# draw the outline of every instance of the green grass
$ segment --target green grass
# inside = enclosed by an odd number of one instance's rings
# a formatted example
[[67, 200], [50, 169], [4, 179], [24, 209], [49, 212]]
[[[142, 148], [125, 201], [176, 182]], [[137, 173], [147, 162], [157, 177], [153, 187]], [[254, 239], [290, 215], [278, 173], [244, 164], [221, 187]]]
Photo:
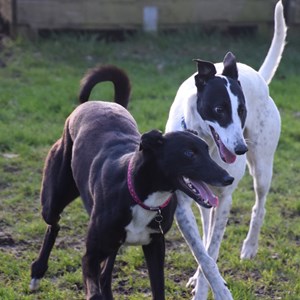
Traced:
[[[168, 112], [178, 87], [196, 68], [192, 58], [200, 58], [219, 62], [228, 50], [235, 53], [238, 59], [256, 68], [260, 65], [269, 46], [271, 37], [250, 36], [232, 37], [215, 34], [210, 36], [192, 30], [173, 34], [162, 34], [155, 36], [138, 34], [121, 42], [108, 42], [97, 40], [95, 36], [54, 35], [50, 38], [30, 42], [22, 39], [14, 41], [2, 40], [0, 47], [0, 177], [0, 299], [84, 299], [80, 260], [84, 250], [84, 239], [88, 219], [79, 198], [63, 212], [61, 224], [62, 229], [50, 259], [49, 269], [37, 293], [29, 292], [30, 263], [36, 258], [46, 228], [40, 216], [39, 192], [44, 158], [51, 144], [60, 136], [65, 119], [78, 103], [77, 97], [79, 81], [87, 69], [98, 64], [111, 63], [124, 68], [132, 80], [132, 97], [129, 108], [137, 121], [141, 132], [156, 128], [163, 130], [168, 116]], [[296, 31], [290, 30], [286, 49], [279, 69], [270, 86], [270, 91], [281, 112], [282, 120], [282, 133], [275, 160], [273, 184], [267, 201], [267, 213], [261, 235], [259, 252], [254, 260], [241, 262], [239, 258], [240, 247], [247, 232], [253, 200], [253, 190], [250, 175], [245, 176], [234, 196], [232, 211], [220, 252], [218, 266], [227, 281], [235, 299], [282, 299], [289, 300], [300, 299], [299, 269], [300, 265], [300, 174], [300, 129], [300, 73], [300, 43]], [[140, 247], [121, 248], [116, 264], [113, 283], [116, 299], [147, 299], [151, 297], [147, 272]], [[196, 269], [196, 265], [175, 224], [167, 236], [166, 277], [166, 299], [191, 299], [190, 290], [184, 286]], [[112, 99], [112, 85], [105, 83], [95, 87], [92, 95], [94, 99]]]

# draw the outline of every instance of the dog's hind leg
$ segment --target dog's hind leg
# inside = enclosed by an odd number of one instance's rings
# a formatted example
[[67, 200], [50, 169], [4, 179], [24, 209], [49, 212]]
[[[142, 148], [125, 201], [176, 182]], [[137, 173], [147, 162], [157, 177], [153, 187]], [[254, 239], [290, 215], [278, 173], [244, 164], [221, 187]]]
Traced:
[[57, 141], [51, 149], [46, 160], [41, 192], [42, 214], [43, 217], [48, 226], [38, 258], [31, 264], [31, 278], [30, 289], [33, 290], [37, 289], [39, 284], [39, 280], [43, 277], [48, 267], [48, 260], [56, 239], [58, 232], [60, 228], [58, 223], [60, 218], [60, 214], [67, 205], [79, 195], [76, 185], [73, 179], [70, 165], [71, 157], [71, 145], [69, 146], [70, 141], [63, 138]]
[[151, 243], [143, 246], [143, 250], [147, 265], [148, 269], [152, 292], [153, 300], [165, 300], [164, 287], [164, 271], [165, 249], [165, 242], [163, 234], [155, 234], [152, 238]]
[[250, 259], [256, 256], [258, 249], [258, 243], [260, 231], [262, 226], [265, 214], [265, 204], [267, 199], [267, 195], [269, 191], [271, 183], [273, 170], [273, 163], [274, 153], [267, 156], [265, 156], [263, 160], [259, 156], [251, 157], [251, 153], [249, 153], [248, 158], [250, 172], [253, 177], [253, 181], [255, 193], [255, 204], [252, 209], [252, 213], [251, 217], [250, 226], [246, 239], [244, 241], [243, 246], [241, 252], [241, 259]]
[[271, 97], [268, 101], [269, 106], [265, 114], [268, 113], [267, 117], [263, 116], [258, 121], [262, 120], [263, 127], [255, 126], [252, 127], [257, 127], [261, 130], [255, 133], [253, 129], [246, 133], [246, 137], [249, 141], [249, 150], [247, 154], [247, 161], [250, 173], [253, 178], [253, 182], [255, 194], [255, 204], [252, 209], [252, 212], [249, 231], [245, 240], [244, 240], [241, 252], [241, 259], [251, 259], [257, 254], [258, 248], [258, 243], [260, 231], [262, 226], [265, 214], [265, 205], [272, 180], [274, 156], [279, 139], [280, 133], [280, 117], [278, 112], [273, 103]]
[[272, 161], [267, 162], [264, 163], [265, 169], [262, 173], [258, 174], [254, 165], [251, 166], [251, 170], [252, 174], [256, 174], [253, 177], [254, 187], [256, 199], [255, 201], [255, 205], [253, 206], [249, 230], [246, 238], [243, 243], [243, 246], [241, 252], [241, 259], [250, 259], [256, 256], [258, 249], [258, 241], [261, 228], [264, 219], [265, 213], [265, 208], [266, 198], [270, 187], [272, 175]]

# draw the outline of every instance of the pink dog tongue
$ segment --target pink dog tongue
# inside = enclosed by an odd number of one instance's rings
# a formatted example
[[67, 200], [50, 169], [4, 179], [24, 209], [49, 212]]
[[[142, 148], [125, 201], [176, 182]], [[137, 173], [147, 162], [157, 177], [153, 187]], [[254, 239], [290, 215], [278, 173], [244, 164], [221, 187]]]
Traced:
[[202, 182], [196, 182], [192, 180], [191, 181], [192, 185], [196, 188], [201, 196], [202, 199], [207, 200], [210, 205], [214, 207], [217, 207], [219, 202], [218, 201], [218, 197], [214, 195], [210, 189]]
[[235, 162], [236, 158], [236, 155], [232, 154], [225, 146], [221, 141], [220, 146], [220, 154], [222, 158], [225, 162], [230, 164]]

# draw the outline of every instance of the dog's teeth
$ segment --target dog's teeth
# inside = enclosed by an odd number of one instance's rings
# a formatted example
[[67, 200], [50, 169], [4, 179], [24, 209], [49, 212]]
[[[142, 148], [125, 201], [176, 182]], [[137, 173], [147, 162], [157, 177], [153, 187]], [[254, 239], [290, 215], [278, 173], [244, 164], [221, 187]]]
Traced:
[[189, 179], [190, 178], [183, 177], [184, 181], [190, 190], [194, 193], [198, 195], [199, 194], [197, 189], [194, 187]]
[[183, 177], [184, 180], [187, 185], [191, 184], [189, 179], [185, 177]]

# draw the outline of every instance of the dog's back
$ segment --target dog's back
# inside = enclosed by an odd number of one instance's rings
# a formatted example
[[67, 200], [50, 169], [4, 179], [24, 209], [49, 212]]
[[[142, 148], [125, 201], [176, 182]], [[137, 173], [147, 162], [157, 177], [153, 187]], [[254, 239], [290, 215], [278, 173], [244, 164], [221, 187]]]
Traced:
[[70, 134], [73, 142], [80, 138], [80, 136], [92, 135], [88, 141], [91, 143], [90, 147], [92, 148], [99, 141], [98, 145], [105, 142], [109, 144], [112, 139], [115, 141], [126, 137], [127, 141], [131, 135], [134, 140], [139, 140], [140, 136], [137, 129], [137, 124], [129, 112], [124, 108], [118, 104], [111, 102], [93, 101], [89, 101], [78, 106], [69, 117], [67, 121]]
[[[90, 212], [93, 205], [88, 192], [88, 184], [92, 178], [100, 170], [94, 170], [92, 165], [104, 165], [104, 161], [108, 160], [118, 161], [120, 157], [127, 153], [135, 151], [139, 143], [140, 137], [135, 120], [133, 118], [125, 108], [115, 103], [96, 101], [89, 101], [78, 106], [66, 121], [65, 131], [70, 135], [72, 143], [72, 155], [71, 164], [73, 177], [77, 186], [81, 187], [80, 193], [84, 201], [87, 210]], [[107, 175], [111, 172], [108, 170]]]

